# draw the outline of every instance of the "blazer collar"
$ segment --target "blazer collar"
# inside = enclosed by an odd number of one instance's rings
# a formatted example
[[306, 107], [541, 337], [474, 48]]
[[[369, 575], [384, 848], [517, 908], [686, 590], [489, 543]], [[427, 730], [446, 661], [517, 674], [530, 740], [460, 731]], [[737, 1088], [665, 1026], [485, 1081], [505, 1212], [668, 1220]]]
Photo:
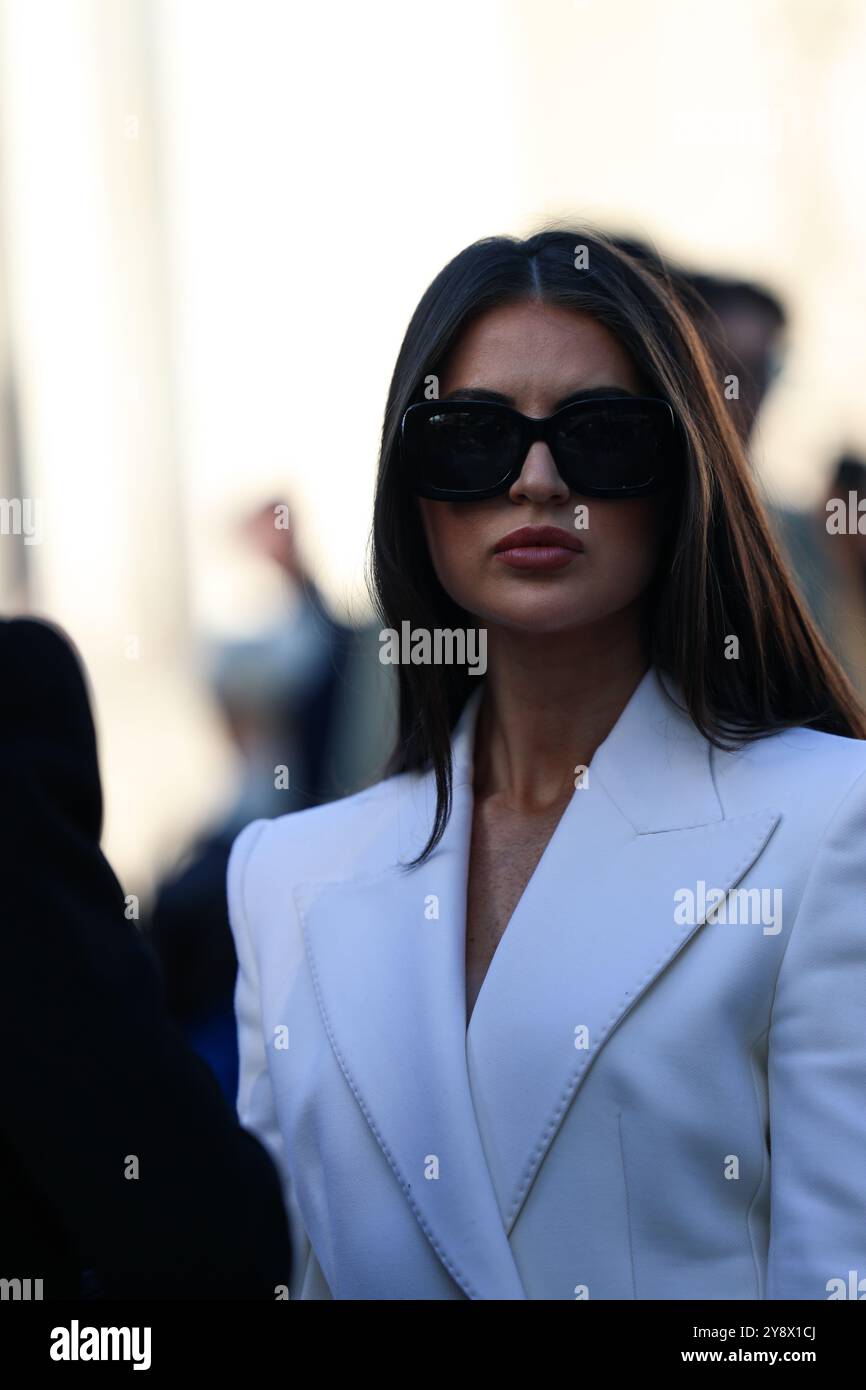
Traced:
[[[667, 695], [655, 670], [650, 667], [590, 764], [586, 787], [575, 791], [501, 939], [466, 1029], [465, 1008], [465, 941], [467, 886], [473, 805], [472, 752], [482, 688], [472, 694], [453, 733], [453, 808], [443, 838], [424, 864], [409, 871], [403, 866], [420, 851], [429, 832], [435, 801], [433, 775], [395, 778], [391, 810], [360, 868], [339, 882], [299, 884], [295, 893], [323, 1022], [337, 1061], [421, 1228], [452, 1278], [470, 1298], [526, 1298], [508, 1238], [565, 1113], [610, 1035], [702, 924], [675, 924], [673, 892], [702, 880], [727, 892], [755, 861], [780, 818], [772, 809], [725, 821], [712, 776], [709, 745]], [[307, 1213], [314, 1247], [328, 1249], [326, 1232], [317, 1241], [314, 1213]], [[589, 1048], [575, 1051], [575, 1027], [588, 1029]]]

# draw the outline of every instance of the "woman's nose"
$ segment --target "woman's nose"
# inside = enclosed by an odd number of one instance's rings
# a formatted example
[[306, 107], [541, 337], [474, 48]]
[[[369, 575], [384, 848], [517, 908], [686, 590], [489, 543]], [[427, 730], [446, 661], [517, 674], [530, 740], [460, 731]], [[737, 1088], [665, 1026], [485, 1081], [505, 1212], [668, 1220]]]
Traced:
[[509, 497], [515, 501], [524, 500], [536, 502], [553, 500], [566, 501], [569, 496], [569, 489], [559, 474], [552, 454], [547, 444], [540, 440], [532, 444], [528, 451], [520, 474], [509, 490]]

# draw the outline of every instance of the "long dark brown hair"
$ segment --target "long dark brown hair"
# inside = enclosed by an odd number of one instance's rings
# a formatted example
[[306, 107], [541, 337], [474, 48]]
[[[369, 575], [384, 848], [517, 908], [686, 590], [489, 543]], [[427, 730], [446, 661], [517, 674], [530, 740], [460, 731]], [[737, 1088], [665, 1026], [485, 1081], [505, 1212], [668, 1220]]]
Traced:
[[[405, 409], [424, 397], [425, 379], [442, 371], [446, 357], [471, 318], [494, 307], [532, 298], [586, 313], [608, 328], [629, 352], [648, 389], [671, 403], [683, 438], [685, 467], [668, 536], [650, 594], [650, 660], [677, 682], [693, 723], [715, 747], [734, 747], [783, 728], [803, 725], [852, 738], [866, 738], [866, 710], [809, 616], [774, 536], [712, 365], [674, 279], [659, 262], [631, 255], [597, 232], [577, 227], [545, 229], [525, 239], [492, 236], [473, 243], [452, 259], [430, 284], [410, 320], [394, 369], [384, 418], [373, 522], [370, 583], [383, 625], [398, 631], [406, 619], [413, 629], [464, 628], [477, 625], [444, 591], [431, 562], [417, 504], [401, 465], [398, 434]], [[399, 735], [388, 771], [434, 770], [438, 803], [429, 839], [414, 864], [422, 862], [442, 837], [451, 807], [451, 734], [465, 701], [478, 682], [461, 665], [399, 665]], [[740, 660], [725, 659], [725, 640], [733, 634], [739, 639]]]

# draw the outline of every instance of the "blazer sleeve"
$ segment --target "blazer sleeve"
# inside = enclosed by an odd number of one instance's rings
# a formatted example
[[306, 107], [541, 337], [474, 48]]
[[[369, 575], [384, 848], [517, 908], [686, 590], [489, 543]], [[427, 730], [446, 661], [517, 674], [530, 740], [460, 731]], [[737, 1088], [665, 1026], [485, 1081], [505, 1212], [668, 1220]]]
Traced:
[[[234, 841], [229, 858], [227, 877], [229, 917], [239, 964], [235, 990], [235, 1007], [239, 1054], [238, 1117], [243, 1128], [255, 1135], [270, 1155], [279, 1173], [284, 1203], [288, 1219], [292, 1254], [290, 1297], [330, 1297], [310, 1246], [296, 1201], [279, 1124], [268, 1063], [261, 1008], [261, 989], [258, 965], [249, 923], [248, 888], [252, 876], [250, 861], [270, 825], [268, 820], [258, 820], [247, 826]], [[320, 1292], [310, 1293], [310, 1287], [323, 1285]]]
[[818, 1299], [858, 1296], [851, 1288], [863, 1280], [861, 1296], [866, 1295], [866, 772], [857, 779], [834, 814], [819, 845], [788, 940], [778, 978], [770, 1026], [768, 1060], [771, 1161], [771, 1221], [766, 1299]]

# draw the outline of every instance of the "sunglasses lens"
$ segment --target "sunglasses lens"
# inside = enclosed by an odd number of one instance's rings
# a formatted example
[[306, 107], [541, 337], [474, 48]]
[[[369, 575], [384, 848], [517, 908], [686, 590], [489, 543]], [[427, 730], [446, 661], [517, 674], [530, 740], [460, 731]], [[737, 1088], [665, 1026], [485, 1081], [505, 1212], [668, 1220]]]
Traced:
[[[552, 418], [548, 438], [560, 476], [576, 494], [612, 498], [654, 493], [670, 481], [676, 452], [674, 418], [670, 406], [663, 400], [625, 397], [612, 399], [584, 399], [565, 408]], [[429, 497], [466, 498], [492, 496], [507, 488], [509, 479], [518, 475], [528, 449], [523, 418], [507, 408], [474, 403], [445, 402], [416, 404], [407, 411], [403, 423], [403, 443], [412, 468], [416, 490]]]
[[512, 421], [502, 414], [473, 405], [464, 409], [443, 408], [437, 411], [409, 412], [405, 428], [406, 440], [414, 465], [416, 481], [425, 488], [470, 494], [493, 488], [507, 476], [515, 461], [515, 453], [519, 448], [519, 434]]
[[585, 402], [564, 411], [553, 436], [553, 448], [558, 469], [565, 482], [576, 492], [586, 491], [612, 495], [637, 489], [648, 491], [665, 479], [672, 446], [672, 417], [664, 402], [620, 399], [607, 402]]

